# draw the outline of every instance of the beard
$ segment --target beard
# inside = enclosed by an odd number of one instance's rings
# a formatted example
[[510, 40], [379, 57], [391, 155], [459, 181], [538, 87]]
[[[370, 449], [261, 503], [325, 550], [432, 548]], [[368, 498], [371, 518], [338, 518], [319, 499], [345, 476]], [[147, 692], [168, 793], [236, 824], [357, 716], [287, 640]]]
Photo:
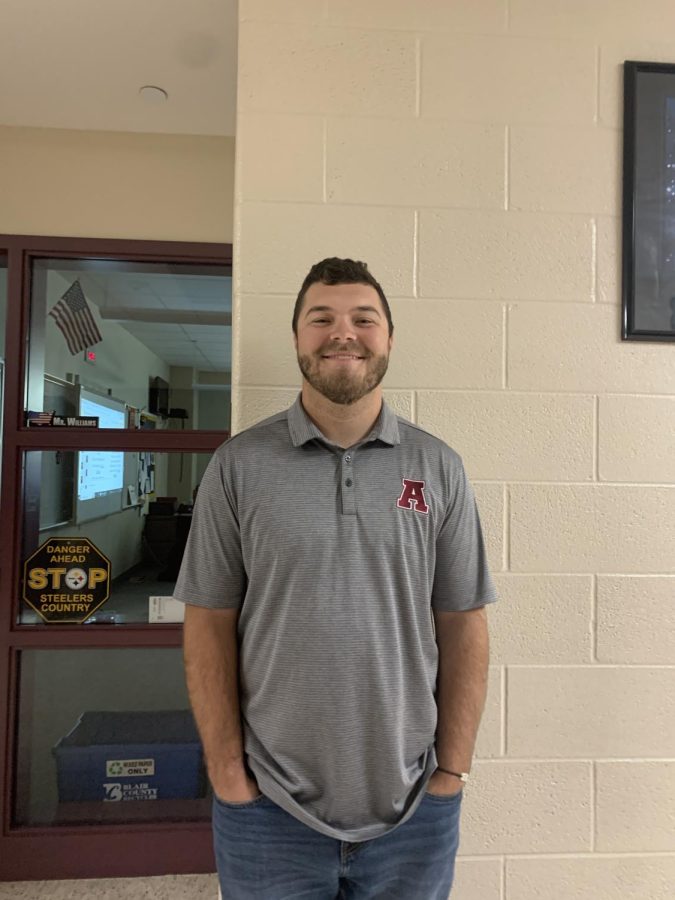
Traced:
[[[359, 350], [359, 355], [365, 355], [365, 369], [363, 373], [342, 372], [338, 371], [331, 373], [321, 372], [321, 354], [307, 355], [297, 355], [299, 367], [306, 381], [316, 390], [333, 403], [344, 405], [350, 405], [360, 400], [378, 386], [383, 379], [388, 367], [388, 355], [369, 355]], [[352, 348], [331, 348], [331, 352], [357, 352]]]

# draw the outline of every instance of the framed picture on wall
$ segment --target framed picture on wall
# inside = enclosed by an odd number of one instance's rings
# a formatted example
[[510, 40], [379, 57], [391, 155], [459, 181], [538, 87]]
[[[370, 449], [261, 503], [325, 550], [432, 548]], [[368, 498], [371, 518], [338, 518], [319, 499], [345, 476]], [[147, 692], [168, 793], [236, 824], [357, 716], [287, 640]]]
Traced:
[[675, 64], [626, 61], [624, 65], [624, 118], [622, 278], [622, 336], [624, 340], [675, 341]]

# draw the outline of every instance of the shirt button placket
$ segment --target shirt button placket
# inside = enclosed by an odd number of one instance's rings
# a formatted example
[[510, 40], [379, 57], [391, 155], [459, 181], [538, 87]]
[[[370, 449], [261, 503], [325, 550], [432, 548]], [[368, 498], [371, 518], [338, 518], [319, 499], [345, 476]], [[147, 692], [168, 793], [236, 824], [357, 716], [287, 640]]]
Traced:
[[353, 453], [343, 454], [341, 467], [342, 471], [342, 513], [348, 515], [356, 515], [355, 495], [353, 474]]

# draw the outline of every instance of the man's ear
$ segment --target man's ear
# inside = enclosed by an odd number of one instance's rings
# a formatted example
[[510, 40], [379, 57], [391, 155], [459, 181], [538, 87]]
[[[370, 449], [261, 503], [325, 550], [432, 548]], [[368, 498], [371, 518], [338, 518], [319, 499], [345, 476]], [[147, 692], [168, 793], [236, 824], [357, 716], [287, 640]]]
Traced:
[[292, 333], [293, 337], [293, 341], [296, 352], [297, 354], [298, 344], [297, 334], [293, 331]]

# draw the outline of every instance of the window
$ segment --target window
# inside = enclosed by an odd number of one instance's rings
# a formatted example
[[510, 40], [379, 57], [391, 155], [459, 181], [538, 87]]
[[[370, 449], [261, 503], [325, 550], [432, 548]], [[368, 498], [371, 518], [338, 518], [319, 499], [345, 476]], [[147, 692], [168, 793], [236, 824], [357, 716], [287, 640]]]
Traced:
[[190, 523], [193, 498], [213, 450], [229, 436], [231, 345], [231, 249], [228, 245], [85, 240], [0, 235], [0, 301], [0, 326], [5, 326], [3, 472], [1, 507], [3, 540], [0, 545], [0, 773], [8, 773], [2, 789], [4, 830], [0, 831], [0, 880], [214, 871], [208, 821], [209, 799], [201, 751], [187, 703], [181, 664], [182, 609], [171, 597]]

